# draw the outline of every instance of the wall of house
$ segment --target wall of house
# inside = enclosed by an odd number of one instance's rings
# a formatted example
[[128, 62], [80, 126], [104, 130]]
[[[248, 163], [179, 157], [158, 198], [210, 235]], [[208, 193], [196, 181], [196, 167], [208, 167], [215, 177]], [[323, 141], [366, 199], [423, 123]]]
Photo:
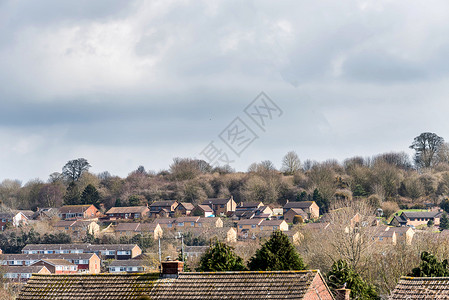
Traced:
[[100, 272], [100, 269], [101, 261], [99, 257], [95, 255], [93, 255], [89, 261], [88, 270], [89, 268], [89, 273], [93, 273], [95, 274]]
[[312, 282], [312, 283], [307, 292], [304, 296], [303, 300], [334, 300], [334, 298], [332, 295], [324, 282], [321, 277], [317, 274]]

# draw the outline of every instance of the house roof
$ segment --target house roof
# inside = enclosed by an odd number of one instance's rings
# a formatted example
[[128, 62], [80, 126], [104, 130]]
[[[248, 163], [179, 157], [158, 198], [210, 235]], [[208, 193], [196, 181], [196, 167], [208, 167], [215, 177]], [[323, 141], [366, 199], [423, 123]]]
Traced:
[[109, 265], [111, 267], [122, 267], [120, 266], [126, 267], [143, 266], [147, 264], [144, 260], [136, 259], [131, 259], [127, 260], [116, 260], [112, 261]]
[[59, 209], [60, 214], [73, 213], [82, 213], [84, 212], [93, 205], [68, 205], [60, 208]]
[[258, 225], [264, 220], [262, 219], [242, 219], [237, 222], [237, 225]]
[[236, 209], [246, 209], [257, 208], [260, 204], [261, 206], [261, 202], [241, 202], [237, 207]]
[[196, 222], [201, 223], [213, 223], [217, 222], [220, 218], [218, 217], [202, 217]]
[[12, 213], [0, 213], [0, 218], [8, 219], [12, 219], [14, 216], [14, 214]]
[[263, 221], [259, 224], [262, 226], [279, 226], [284, 222], [286, 221], [282, 220], [261, 220]]
[[411, 212], [405, 211], [400, 215], [406, 218], [433, 218], [438, 217], [443, 213], [439, 212], [426, 211], [416, 212]]
[[208, 205], [198, 205], [196, 206], [205, 212], [209, 212], [213, 213], [213, 209]]
[[198, 216], [194, 216], [192, 217], [182, 217], [176, 218], [175, 222], [177, 223], [184, 222], [196, 222], [201, 218]]
[[37, 300], [43, 299], [52, 300], [60, 299], [83, 300], [91, 299], [94, 300], [106, 299], [111, 300], [121, 300], [138, 299], [139, 296], [150, 293], [153, 288], [155, 282], [159, 277], [159, 273], [151, 273], [147, 274], [93, 274], [83, 275], [79, 274], [61, 275], [34, 275], [28, 280], [27, 284], [20, 292], [18, 299], [23, 300]]
[[308, 208], [315, 202], [313, 201], [296, 201], [294, 202], [289, 202], [285, 204], [283, 208], [286, 209], [295, 208], [299, 208], [303, 209]]
[[116, 225], [115, 231], [137, 231], [139, 229], [140, 225], [140, 223], [120, 223]]
[[179, 206], [177, 207], [182, 206], [187, 210], [192, 210], [196, 207], [191, 203], [185, 202], [181, 202]]
[[18, 274], [29, 273], [31, 274], [40, 272], [43, 268], [47, 268], [44, 266], [37, 266], [31, 265], [33, 266], [3, 266], [2, 268], [5, 274], [6, 273], [14, 273]]
[[[104, 250], [131, 250], [138, 245], [134, 244], [106, 244], [102, 245], [82, 244], [29, 244], [24, 247], [22, 251], [27, 250], [72, 250], [81, 249], [87, 252], [87, 251], [92, 252]], [[62, 255], [68, 255], [67, 253]], [[77, 255], [79, 254], [74, 254]]]
[[228, 203], [231, 199], [232, 198], [210, 198], [204, 201], [203, 201], [202, 205], [223, 205]]
[[73, 226], [76, 222], [76, 220], [62, 220], [55, 223], [54, 227], [64, 227]]
[[[118, 300], [137, 299], [141, 296], [146, 296], [150, 299], [184, 300], [191, 299], [291, 299], [303, 299], [308, 291], [316, 292], [312, 284], [317, 277], [324, 282], [319, 271], [281, 271], [259, 272], [225, 272], [203, 273], [180, 273], [178, 279], [159, 279], [159, 273], [139, 274], [108, 274], [34, 275], [23, 288], [19, 294], [18, 300], [50, 299], [70, 299], [77, 300], [91, 299], [95, 300], [102, 299]], [[332, 298], [325, 283], [324, 288], [328, 291], [330, 300]]]
[[166, 201], [156, 201], [151, 204], [150, 207], [170, 207], [177, 202], [174, 200], [168, 200]]
[[69, 253], [67, 254], [3, 254], [2, 257], [5, 260], [32, 260], [53, 259], [61, 259], [80, 260], [84, 260], [89, 259], [94, 255], [96, 254], [92, 253]]
[[17, 213], [22, 213], [26, 218], [31, 219], [32, 219], [33, 216], [35, 212], [34, 212], [31, 210], [18, 210]]
[[302, 209], [300, 208], [292, 208], [288, 211], [292, 211], [296, 214], [294, 215], [299, 215], [303, 217], [308, 217], [307, 213]]
[[174, 222], [176, 220], [172, 218], [157, 218], [152, 222], [155, 224], [170, 224]]
[[143, 213], [148, 210], [148, 207], [146, 206], [133, 206], [129, 207], [113, 207], [106, 212], [106, 214], [124, 214], [139, 213]]
[[[56, 266], [72, 266], [76, 265], [64, 259], [43, 259], [40, 261], [42, 261], [51, 265]], [[39, 263], [38, 261], [37, 263]]]
[[438, 299], [449, 299], [449, 277], [427, 277], [423, 278], [417, 277], [401, 277], [398, 283], [388, 299], [393, 300], [405, 300]]

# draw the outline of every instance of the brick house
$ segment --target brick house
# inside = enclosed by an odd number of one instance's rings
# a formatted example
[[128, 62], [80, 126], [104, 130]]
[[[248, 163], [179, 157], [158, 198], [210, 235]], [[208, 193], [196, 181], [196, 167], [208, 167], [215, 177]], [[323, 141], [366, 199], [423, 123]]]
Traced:
[[31, 266], [43, 266], [47, 268], [50, 272], [52, 274], [70, 274], [77, 273], [78, 271], [78, 265], [75, 264], [68, 261], [64, 259], [42, 259], [37, 262], [32, 264]]
[[62, 220], [71, 219], [84, 219], [97, 218], [101, 215], [97, 208], [93, 205], [66, 205], [68, 206], [64, 206], [59, 209], [59, 216]]
[[[85, 275], [39, 275], [33, 276], [19, 293], [18, 300], [41, 300], [43, 294], [47, 300], [60, 299], [108, 299], [112, 300], [143, 299], [160, 299], [173, 300], [202, 299], [206, 300], [219, 299], [272, 299], [335, 300], [325, 282], [324, 278], [318, 270], [291, 271], [240, 272], [194, 272], [182, 273], [183, 262], [162, 262], [162, 274], [157, 273], [139, 274], [113, 274]], [[85, 288], [87, 287], [103, 287], [101, 288]]]
[[27, 282], [29, 278], [31, 278], [32, 274], [50, 275], [52, 273], [44, 266], [7, 266], [2, 268], [3, 274], [3, 276], [7, 281], [12, 282], [19, 283], [23, 283]]
[[113, 207], [110, 209], [105, 213], [109, 220], [122, 219], [139, 219], [148, 216], [150, 209], [146, 206], [133, 206], [129, 207]]
[[150, 206], [150, 216], [153, 217], [159, 217], [164, 218], [173, 216], [176, 208], [178, 206], [178, 202], [174, 200], [168, 200], [166, 201], [157, 201], [153, 202]]
[[78, 219], [74, 220], [62, 220], [57, 222], [53, 227], [57, 230], [65, 232], [73, 237], [77, 238], [78, 240], [85, 236], [87, 232], [88, 233], [94, 235], [94, 236], [98, 234], [100, 230], [100, 226], [95, 221], [87, 220]]
[[180, 215], [186, 216], [190, 216], [195, 207], [192, 203], [182, 202], [175, 208], [175, 214]]
[[205, 217], [210, 217], [214, 216], [214, 210], [208, 205], [196, 205], [194, 209], [192, 210], [191, 215]]
[[201, 204], [210, 206], [213, 209], [215, 217], [216, 216], [226, 215], [230, 212], [234, 212], [236, 209], [236, 203], [233, 198], [232, 196], [229, 198], [220, 198], [222, 199], [216, 198], [212, 198], [208, 199]]
[[395, 226], [413, 226], [415, 227], [423, 225], [427, 225], [428, 222], [431, 221], [433, 222], [435, 226], [439, 226], [441, 217], [443, 212], [437, 211], [423, 211], [419, 212], [413, 211], [414, 212], [407, 211], [403, 211], [399, 216], [395, 216], [390, 223], [390, 225]]
[[316, 201], [297, 201], [293, 202], [288, 202], [284, 205], [283, 210], [283, 214], [285, 215], [288, 211], [289, 210], [293, 208], [299, 208], [303, 210], [307, 215], [309, 220], [310, 219], [315, 219], [319, 218], [319, 206], [314, 202]]
[[28, 244], [22, 249], [22, 253], [27, 254], [96, 254], [103, 258], [126, 259], [134, 258], [142, 254], [140, 247], [136, 244], [106, 244], [102, 245], [82, 244]]
[[176, 218], [174, 225], [175, 225], [177, 229], [181, 227], [186, 228], [193, 228], [200, 218], [199, 216], [194, 216], [192, 217], [184, 217]]
[[13, 223], [14, 214], [12, 213], [0, 213], [0, 230], [3, 231], [4, 231], [9, 224], [12, 225]]
[[262, 221], [259, 226], [259, 230], [262, 231], [274, 231], [279, 230], [284, 231], [288, 231], [289, 227], [285, 220], [262, 220]]
[[283, 216], [284, 220], [288, 223], [291, 224], [293, 223], [296, 216], [300, 216], [303, 220], [307, 220], [308, 219], [308, 215], [305, 211], [300, 208], [290, 208]]
[[223, 227], [223, 221], [218, 217], [200, 217], [195, 224], [195, 227], [200, 228]]
[[3, 254], [1, 259], [1, 264], [9, 266], [29, 266], [43, 259], [63, 259], [68, 261], [76, 265], [79, 272], [98, 273], [100, 272], [100, 265], [101, 261], [99, 257], [94, 253], [67, 253], [65, 254]]
[[240, 235], [246, 232], [250, 231], [257, 232], [259, 229], [259, 225], [262, 223], [263, 219], [244, 219], [237, 222], [237, 226], [238, 234]]
[[170, 230], [175, 228], [174, 224], [175, 220], [174, 218], [156, 218], [153, 222], [153, 224], [159, 224], [162, 229], [165, 230]]

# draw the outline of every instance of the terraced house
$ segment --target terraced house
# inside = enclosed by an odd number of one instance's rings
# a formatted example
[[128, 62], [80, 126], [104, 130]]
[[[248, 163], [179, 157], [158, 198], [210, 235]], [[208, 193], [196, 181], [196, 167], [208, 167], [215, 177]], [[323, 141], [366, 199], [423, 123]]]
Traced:
[[33, 276], [20, 292], [18, 300], [87, 299], [97, 300], [104, 299], [113, 300], [146, 299], [184, 300], [199, 299], [207, 300], [228, 299], [242, 300], [274, 299], [334, 300], [334, 299], [320, 272], [315, 270], [301, 271], [236, 272], [193, 273], [182, 273], [182, 262], [162, 262], [162, 274], [155, 273], [141, 274], [103, 274], [94, 276], [88, 275], [60, 275], [56, 276], [40, 275]]
[[150, 209], [146, 206], [133, 206], [131, 207], [113, 207], [110, 209], [105, 213], [109, 220], [124, 219], [138, 219], [143, 218], [148, 216]]

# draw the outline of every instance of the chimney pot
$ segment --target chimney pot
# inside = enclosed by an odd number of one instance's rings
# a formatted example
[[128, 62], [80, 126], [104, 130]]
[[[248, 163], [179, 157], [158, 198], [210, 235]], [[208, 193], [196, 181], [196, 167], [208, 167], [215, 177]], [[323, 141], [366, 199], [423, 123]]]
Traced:
[[336, 290], [336, 300], [350, 300], [350, 294], [351, 290], [350, 289], [342, 288]]

